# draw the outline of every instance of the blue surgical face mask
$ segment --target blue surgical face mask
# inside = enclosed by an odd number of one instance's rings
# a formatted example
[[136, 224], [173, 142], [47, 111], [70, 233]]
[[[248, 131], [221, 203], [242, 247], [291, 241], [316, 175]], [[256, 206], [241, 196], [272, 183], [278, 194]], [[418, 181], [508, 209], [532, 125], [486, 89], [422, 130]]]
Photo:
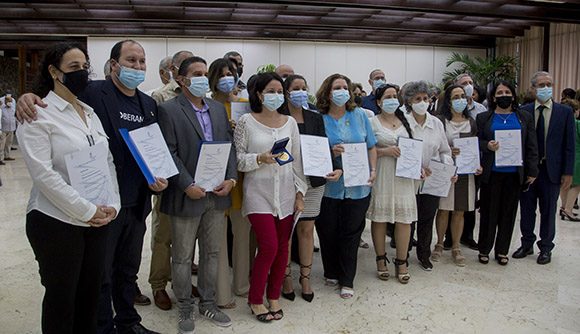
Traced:
[[463, 87], [466, 97], [472, 97], [474, 92], [474, 86], [470, 84], [467, 85]]
[[467, 105], [467, 99], [463, 98], [459, 98], [461, 99], [456, 99], [451, 101], [453, 111], [457, 113], [462, 113], [465, 109]]
[[393, 113], [396, 111], [400, 104], [398, 99], [396, 98], [387, 98], [383, 100], [382, 105], [382, 110], [387, 113]]
[[197, 97], [203, 97], [205, 96], [209, 89], [209, 82], [207, 77], [205, 76], [196, 76], [198, 77], [193, 77], [189, 79], [190, 81], [190, 85], [188, 88], [192, 95], [196, 96]]
[[383, 85], [386, 84], [386, 81], [382, 79], [378, 79], [373, 81], [373, 89], [375, 89], [375, 90], [379, 88]]
[[217, 85], [217, 89], [222, 92], [224, 93], [228, 93], [232, 92], [235, 86], [235, 78], [232, 76], [226, 76], [221, 78], [220, 78]]
[[142, 70], [138, 70], [126, 67], [120, 65], [120, 70], [118, 78], [122, 84], [126, 87], [130, 89], [136, 89], [145, 79], [145, 74], [146, 72]]
[[307, 106], [308, 99], [308, 95], [306, 91], [302, 90], [294, 90], [289, 93], [289, 99], [292, 104], [297, 107]]
[[350, 98], [350, 94], [348, 90], [344, 89], [337, 89], [332, 91], [332, 102], [336, 105], [340, 107], [342, 107]]
[[264, 93], [263, 106], [267, 109], [273, 111], [277, 110], [284, 102], [284, 96], [283, 94], [273, 93], [266, 93], [265, 95]]
[[551, 99], [552, 97], [553, 92], [552, 87], [542, 87], [536, 89], [536, 94], [537, 98], [539, 101], [544, 103]]

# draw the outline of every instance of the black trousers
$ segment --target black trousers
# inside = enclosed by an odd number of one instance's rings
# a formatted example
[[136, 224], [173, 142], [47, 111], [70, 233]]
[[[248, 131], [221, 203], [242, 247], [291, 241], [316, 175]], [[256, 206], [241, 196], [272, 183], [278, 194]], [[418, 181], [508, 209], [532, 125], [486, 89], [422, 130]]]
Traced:
[[439, 206], [440, 197], [424, 194], [416, 194], [418, 219], [416, 223], [417, 239], [417, 250], [416, 248], [417, 257], [420, 261], [423, 260], [429, 259], [431, 254], [431, 246], [433, 234], [433, 225], [435, 216]]
[[[103, 281], [99, 303], [98, 333], [103, 334], [117, 333], [122, 334], [126, 332], [133, 326], [141, 322], [141, 318], [134, 307], [134, 300], [136, 293], [136, 285], [137, 275], [140, 266], [144, 235], [146, 230], [145, 219], [141, 205], [134, 207], [123, 207], [114, 221], [110, 223], [110, 232], [107, 241], [105, 274]], [[111, 300], [115, 310], [114, 319]]]
[[553, 241], [556, 233], [556, 215], [558, 211], [557, 203], [560, 191], [560, 183], [552, 183], [549, 179], [546, 168], [546, 164], [544, 163], [539, 165], [539, 173], [537, 178], [528, 191], [521, 194], [520, 203], [520, 211], [521, 215], [520, 228], [522, 234], [521, 241], [522, 246], [526, 248], [531, 248], [536, 240], [536, 236], [534, 232], [536, 223], [536, 210], [539, 205], [540, 217], [540, 240], [536, 243], [541, 252], [551, 252], [555, 246]]
[[41, 282], [45, 289], [45, 293], [42, 305], [42, 334], [85, 334], [91, 334], [96, 333], [97, 325], [97, 315], [99, 294], [105, 263], [105, 256], [106, 242], [109, 226], [96, 228], [75, 226], [50, 217], [34, 209], [26, 215], [26, 233], [38, 263]]
[[315, 226], [319, 237], [321, 253], [324, 271], [324, 277], [330, 279], [337, 279], [341, 286], [353, 288], [353, 282], [356, 274], [357, 264], [357, 260], [360, 238], [365, 227], [364, 220], [365, 215], [370, 203], [370, 195], [361, 199], [334, 199], [326, 197], [322, 198], [320, 215], [316, 221]]
[[508, 255], [514, 228], [520, 193], [520, 185], [518, 173], [500, 173], [492, 172], [488, 183], [482, 183], [480, 191], [480, 226], [478, 244], [480, 254], [489, 254], [494, 246], [495, 240], [495, 255]]

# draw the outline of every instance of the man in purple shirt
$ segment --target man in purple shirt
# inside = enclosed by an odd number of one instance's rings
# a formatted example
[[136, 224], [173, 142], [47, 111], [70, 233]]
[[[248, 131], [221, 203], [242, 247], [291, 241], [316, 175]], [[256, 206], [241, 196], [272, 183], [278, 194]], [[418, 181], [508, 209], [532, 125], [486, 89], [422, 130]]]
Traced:
[[176, 80], [181, 88], [181, 93], [177, 97], [159, 105], [159, 124], [171, 153], [180, 173], [169, 180], [169, 185], [161, 199], [160, 212], [169, 216], [172, 232], [172, 276], [173, 290], [178, 300], [178, 333], [193, 333], [194, 329], [193, 307], [194, 303], [191, 293], [191, 265], [193, 258], [193, 244], [197, 237], [199, 241], [199, 256], [198, 289], [200, 296], [199, 313], [221, 327], [231, 326], [231, 320], [226, 314], [219, 310], [216, 304], [216, 290], [218, 259], [222, 237], [225, 233], [226, 223], [225, 211], [232, 205], [229, 194], [236, 183], [237, 175], [235, 149], [231, 148], [227, 164], [225, 177], [215, 189], [204, 189], [194, 182], [201, 145], [209, 141], [232, 142], [232, 132], [224, 106], [220, 103], [205, 97], [209, 87], [206, 61], [199, 57], [189, 57], [182, 62]]

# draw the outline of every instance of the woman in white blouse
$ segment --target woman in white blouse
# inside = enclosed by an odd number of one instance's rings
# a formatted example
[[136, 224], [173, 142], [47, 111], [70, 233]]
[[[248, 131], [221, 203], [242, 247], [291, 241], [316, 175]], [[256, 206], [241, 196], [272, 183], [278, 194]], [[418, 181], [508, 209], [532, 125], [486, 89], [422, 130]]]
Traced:
[[[48, 106], [38, 113], [38, 121], [21, 124], [17, 130], [18, 140], [33, 182], [26, 218], [26, 232], [40, 269], [41, 282], [46, 289], [42, 307], [42, 333], [95, 333], [97, 324], [97, 307], [105, 263], [106, 243], [108, 232], [107, 224], [115, 218], [120, 207], [120, 202], [115, 169], [112, 156], [108, 149], [108, 141], [99, 119], [94, 113], [92, 108], [78, 100], [76, 96], [84, 90], [88, 83], [89, 68], [87, 52], [79, 43], [60, 43], [47, 50], [42, 65], [37, 92]], [[99, 197], [104, 205], [95, 205], [72, 187], [65, 161], [71, 153], [90, 150], [103, 150], [108, 170], [88, 170], [92, 177], [90, 182], [97, 188], [106, 189]]]
[[[426, 81], [418, 81], [405, 84], [402, 90], [402, 97], [407, 111], [411, 111], [406, 115], [414, 138], [423, 141], [422, 164], [425, 176], [429, 177], [431, 173], [429, 166], [430, 161], [433, 160], [447, 164], [453, 165], [454, 164], [451, 154], [451, 149], [448, 143], [444, 128], [441, 121], [427, 112], [429, 105], [429, 89]], [[433, 223], [439, 204], [440, 198], [429, 194], [416, 194], [417, 202], [417, 257], [423, 270], [427, 271], [431, 271], [433, 266], [430, 261], [433, 230]], [[458, 177], [454, 176], [451, 181], [456, 181]]]
[[[300, 148], [299, 130], [295, 120], [291, 117], [281, 114], [276, 110], [284, 103], [283, 81], [276, 73], [262, 73], [253, 79], [253, 89], [249, 92], [251, 112], [240, 117], [234, 135], [239, 171], [245, 172], [242, 214], [248, 218], [257, 237], [258, 251], [253, 266], [248, 300], [252, 311], [259, 321], [265, 322], [282, 319], [283, 315], [279, 302], [288, 254], [288, 243], [293, 225], [294, 215], [302, 211], [304, 207], [303, 196], [308, 188], [302, 170]], [[289, 137], [286, 149], [294, 158], [293, 162], [280, 165], [275, 158], [286, 158], [271, 152], [274, 142]], [[269, 309], [262, 303], [265, 289], [269, 305]]]

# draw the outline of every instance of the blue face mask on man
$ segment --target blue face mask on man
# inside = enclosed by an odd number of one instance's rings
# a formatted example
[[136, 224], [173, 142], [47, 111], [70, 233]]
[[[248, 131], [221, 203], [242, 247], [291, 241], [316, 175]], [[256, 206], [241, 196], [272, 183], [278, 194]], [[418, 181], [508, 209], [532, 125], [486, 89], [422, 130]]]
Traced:
[[301, 107], [308, 106], [308, 95], [306, 91], [302, 90], [294, 90], [289, 93], [289, 99], [292, 104], [297, 107]]
[[209, 85], [208, 78], [205, 76], [196, 76], [198, 77], [193, 77], [189, 79], [190, 81], [190, 85], [188, 89], [191, 93], [193, 95], [197, 97], [204, 97], [209, 89]]
[[375, 89], [375, 90], [386, 84], [386, 81], [383, 79], [378, 79], [373, 81], [373, 89]]
[[120, 65], [120, 69], [118, 77], [119, 80], [123, 85], [129, 89], [136, 89], [145, 79], [145, 74], [146, 72], [142, 70], [138, 70], [126, 67]]
[[553, 92], [552, 87], [541, 87], [536, 89], [536, 96], [539, 101], [543, 103], [544, 103], [551, 99], [553, 94]]
[[232, 92], [235, 86], [235, 78], [232, 76], [226, 76], [221, 78], [220, 78], [217, 85], [217, 89], [222, 92], [224, 93], [228, 93]]

